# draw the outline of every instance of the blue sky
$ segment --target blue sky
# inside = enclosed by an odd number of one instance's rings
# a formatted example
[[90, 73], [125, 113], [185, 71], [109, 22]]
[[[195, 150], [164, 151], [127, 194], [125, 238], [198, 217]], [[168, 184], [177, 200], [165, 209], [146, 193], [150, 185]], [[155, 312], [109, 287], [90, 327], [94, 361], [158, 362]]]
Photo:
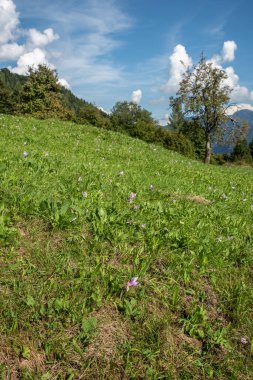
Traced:
[[[226, 70], [229, 84], [233, 87], [232, 101], [242, 104], [244, 108], [253, 109], [253, 78], [252, 73], [253, 51], [252, 47], [253, 29], [252, 17], [253, 11], [253, 2], [249, 0], [179, 0], [175, 1], [165, 0], [64, 0], [0, 0], [0, 67], [9, 67], [13, 72], [26, 73], [28, 65], [36, 65], [40, 63], [46, 63], [57, 69], [58, 74], [63, 84], [68, 85], [75, 94], [109, 111], [118, 100], [133, 100], [152, 112], [154, 117], [164, 123], [169, 110], [168, 105], [169, 97], [175, 93], [185, 68], [197, 62], [201, 52], [216, 65]], [[179, 62], [184, 60], [184, 66]]]

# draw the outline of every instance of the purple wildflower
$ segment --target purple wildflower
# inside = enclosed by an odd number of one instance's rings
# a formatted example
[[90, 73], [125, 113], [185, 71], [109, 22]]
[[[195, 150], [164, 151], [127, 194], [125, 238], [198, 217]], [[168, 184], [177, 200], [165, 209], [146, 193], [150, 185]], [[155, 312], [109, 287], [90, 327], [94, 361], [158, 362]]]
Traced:
[[88, 195], [86, 191], [83, 191], [82, 194], [83, 197], [86, 198], [87, 198]]
[[140, 205], [135, 205], [137, 204], [133, 205], [133, 209], [136, 210], [140, 209]]
[[241, 343], [243, 344], [247, 344], [248, 342], [248, 341], [245, 337], [241, 337], [240, 340]]
[[136, 197], [137, 194], [133, 192], [131, 192], [128, 198], [128, 203], [132, 203], [132, 202]]
[[138, 277], [134, 277], [132, 278], [128, 281], [126, 289], [128, 290], [126, 291], [128, 291], [130, 287], [134, 287], [138, 285], [139, 284], [137, 280], [138, 280]]

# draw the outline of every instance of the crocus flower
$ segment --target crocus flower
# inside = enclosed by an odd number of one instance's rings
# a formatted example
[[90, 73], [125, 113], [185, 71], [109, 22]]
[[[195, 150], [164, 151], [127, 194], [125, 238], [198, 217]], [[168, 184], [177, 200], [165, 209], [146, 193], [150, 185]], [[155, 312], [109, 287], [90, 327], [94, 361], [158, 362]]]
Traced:
[[128, 203], [132, 203], [132, 202], [136, 197], [137, 194], [133, 192], [131, 192], [128, 198]]
[[241, 343], [243, 344], [247, 344], [248, 342], [248, 341], [245, 337], [241, 337], [240, 340]]
[[24, 151], [23, 153], [23, 157], [25, 157], [25, 158], [28, 156], [28, 152]]
[[127, 284], [127, 291], [128, 291], [130, 287], [134, 287], [138, 285], [139, 284], [137, 280], [138, 280], [138, 277], [134, 277], [130, 279]]

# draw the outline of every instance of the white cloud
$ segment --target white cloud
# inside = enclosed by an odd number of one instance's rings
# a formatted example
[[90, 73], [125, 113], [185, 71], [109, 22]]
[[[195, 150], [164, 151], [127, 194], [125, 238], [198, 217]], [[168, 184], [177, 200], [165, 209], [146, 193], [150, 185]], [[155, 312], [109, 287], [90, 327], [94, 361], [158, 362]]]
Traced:
[[132, 92], [132, 96], [131, 98], [132, 102], [137, 103], [135, 104], [139, 104], [141, 100], [142, 96], [142, 92], [139, 88], [138, 90], [136, 90]]
[[243, 110], [248, 110], [253, 111], [253, 106], [249, 104], [238, 104], [236, 105], [231, 105], [226, 111], [227, 115], [231, 115], [238, 111]]
[[1, 45], [0, 46], [0, 61], [13, 61], [19, 58], [24, 52], [25, 48], [23, 45], [19, 45], [16, 43], [9, 43]]
[[39, 31], [33, 28], [31, 29], [29, 29], [28, 33], [29, 39], [29, 43], [37, 47], [41, 47], [45, 46], [50, 43], [58, 39], [59, 39], [59, 35], [55, 34], [52, 28], [45, 29], [42, 33]]
[[56, 61], [56, 66], [61, 68], [62, 74], [69, 79], [73, 87], [78, 86], [79, 88], [83, 86], [85, 92], [86, 84], [97, 84], [102, 83], [110, 85], [114, 82], [118, 82], [122, 80], [124, 68], [114, 63], [111, 54], [117, 48], [122, 45], [122, 41], [115, 37], [115, 32], [123, 31], [131, 26], [131, 20], [116, 6], [116, 2], [112, 1], [103, 1], [93, 0], [93, 1], [80, 3], [77, 9], [70, 9], [68, 13], [63, 15], [61, 9], [54, 10], [55, 16], [64, 18], [64, 23], [69, 26], [68, 35], [63, 30], [60, 37], [62, 37], [58, 44], [59, 48], [67, 58], [59, 57]]
[[169, 79], [165, 85], [161, 88], [162, 91], [170, 93], [176, 92], [178, 89], [179, 84], [182, 79], [183, 75], [187, 69], [188, 68], [192, 66], [192, 60], [190, 56], [188, 55], [184, 46], [180, 44], [178, 44], [174, 49], [173, 53], [172, 54], [169, 58], [170, 62], [170, 75]]
[[100, 106], [96, 107], [99, 109], [103, 112], [108, 115], [112, 114], [110, 113], [112, 112], [108, 111], [102, 107]]
[[59, 84], [67, 89], [70, 89], [71, 88], [69, 84], [64, 78], [60, 78], [58, 81], [58, 85]]
[[17, 66], [14, 68], [9, 67], [10, 71], [14, 72], [15, 73], [23, 75], [27, 74], [28, 67], [31, 66], [35, 68], [37, 68], [39, 64], [45, 64], [53, 69], [53, 65], [48, 62], [46, 58], [46, 52], [39, 48], [35, 48], [34, 50], [28, 53], [26, 53], [20, 56], [17, 62]]
[[86, 28], [97, 31], [97, 33], [104, 35], [110, 33], [123, 30], [129, 28], [131, 22], [129, 18], [115, 6], [113, 1], [109, 1], [103, 2], [100, 0], [93, 0], [92, 2], [88, 2], [88, 6], [84, 8], [80, 15], [72, 12], [68, 17], [80, 17], [80, 20]]
[[59, 38], [57, 34], [56, 35], [51, 27], [41, 32], [33, 28], [27, 31], [22, 31], [23, 35], [27, 35], [27, 40], [22, 45], [18, 43], [20, 33], [18, 29], [19, 21], [19, 15], [16, 11], [15, 3], [11, 0], [0, 0], [0, 61], [5, 62], [16, 61], [16, 67], [9, 67], [10, 71], [20, 74], [26, 74], [29, 66], [38, 67], [39, 64], [46, 64], [50, 67], [54, 66], [49, 63], [47, 57], [48, 55], [44, 47]]
[[12, 0], [0, 0], [0, 44], [4, 44], [8, 42], [13, 40], [16, 29], [19, 23], [19, 19], [18, 14], [16, 11], [16, 9], [15, 5]]
[[160, 126], [164, 126], [168, 125], [169, 118], [169, 114], [166, 113], [162, 118], [158, 120], [158, 122]]
[[231, 100], [235, 102], [237, 102], [246, 101], [251, 99], [251, 93], [247, 87], [243, 86], [240, 85], [239, 81], [239, 77], [235, 72], [233, 67], [230, 66], [223, 69], [225, 71], [227, 75], [227, 79], [225, 80], [225, 84], [226, 84], [231, 88], [232, 88], [231, 96]]
[[221, 52], [220, 54], [216, 54], [209, 60], [206, 61], [213, 63], [215, 66], [220, 67], [222, 63], [229, 62], [233, 61], [235, 58], [235, 52], [237, 49], [237, 44], [235, 43], [236, 42], [232, 40], [230, 41], [226, 41], [223, 43], [223, 47]]
[[[114, 0], [103, 1], [93, 0], [78, 3], [74, 8], [72, 2], [64, 2], [64, 6], [58, 2], [52, 2], [43, 8], [43, 2], [39, 0], [27, 9], [26, 17], [31, 19], [37, 15], [58, 28], [49, 27], [41, 31], [34, 28], [22, 30], [22, 38], [26, 37], [26, 41], [19, 43], [20, 32], [17, 28], [19, 23], [19, 15], [16, 11], [14, 0], [0, 0], [0, 61], [5, 62], [13, 72], [21, 74], [27, 73], [28, 65], [36, 67], [41, 63], [49, 64], [53, 62], [63, 77], [67, 79], [72, 86], [80, 88], [88, 84], [112, 83], [122, 80], [123, 67], [114, 64], [110, 54], [123, 43], [113, 34], [129, 28], [132, 24], [132, 20], [115, 4]], [[55, 46], [51, 45], [55, 40], [59, 40]], [[16, 62], [10, 66], [10, 61]]]
[[[240, 84], [240, 79], [238, 75], [232, 66], [224, 67], [226, 62], [232, 62], [235, 58], [235, 52], [237, 49], [237, 45], [234, 40], [230, 40], [224, 42], [222, 50], [220, 54], [217, 54], [207, 61], [212, 63], [216, 67], [224, 70], [227, 75], [227, 79], [225, 80], [225, 84], [229, 86], [232, 90], [231, 95], [231, 102], [244, 102], [244, 104], [253, 99], [253, 91], [250, 91], [247, 87]], [[177, 45], [174, 49], [173, 54], [169, 57], [170, 63], [170, 74], [169, 79], [165, 85], [160, 89], [166, 92], [172, 93], [176, 93], [179, 87], [179, 84], [185, 71], [187, 67], [191, 67], [192, 63], [192, 59], [187, 53], [185, 47], [181, 45]], [[181, 64], [180, 61], [184, 61], [184, 65]]]
[[222, 61], [225, 62], [230, 62], [234, 60], [235, 58], [235, 51], [237, 50], [237, 46], [235, 42], [232, 40], [230, 41], [225, 41], [223, 45], [222, 54]]

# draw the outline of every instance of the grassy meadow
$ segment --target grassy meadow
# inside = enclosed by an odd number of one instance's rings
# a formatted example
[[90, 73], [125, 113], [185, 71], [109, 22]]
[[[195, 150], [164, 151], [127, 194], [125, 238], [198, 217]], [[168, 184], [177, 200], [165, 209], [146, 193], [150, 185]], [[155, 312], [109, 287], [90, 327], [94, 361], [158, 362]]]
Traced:
[[[0, 115], [0, 379], [67, 379], [237, 379], [248, 380], [253, 379], [253, 168], [208, 166], [157, 146], [145, 143], [114, 132], [53, 120], [44, 121]], [[127, 288], [127, 282], [134, 277], [138, 277], [138, 285]]]

